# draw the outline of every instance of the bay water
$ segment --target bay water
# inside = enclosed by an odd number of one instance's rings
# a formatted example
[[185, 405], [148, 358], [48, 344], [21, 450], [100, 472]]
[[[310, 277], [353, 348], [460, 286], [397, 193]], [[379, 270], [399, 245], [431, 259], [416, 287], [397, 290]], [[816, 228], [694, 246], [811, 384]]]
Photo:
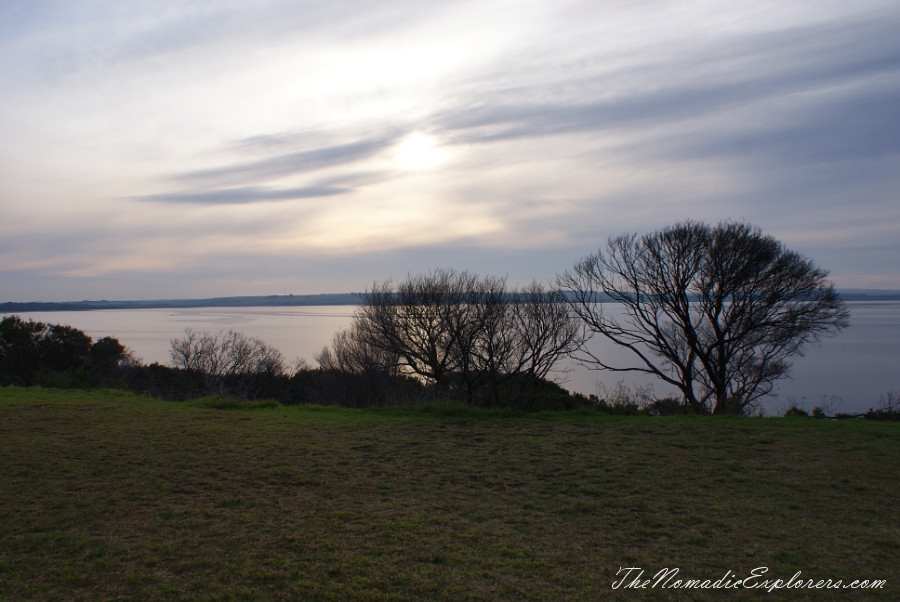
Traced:
[[[335, 333], [351, 325], [355, 306], [303, 306], [299, 307], [264, 307], [106, 310], [18, 313], [24, 319], [69, 325], [84, 331], [95, 340], [105, 336], [115, 337], [145, 363], [170, 364], [169, 350], [172, 340], [183, 337], [186, 329], [214, 332], [232, 330], [260, 339], [279, 349], [289, 363], [302, 358], [315, 367], [314, 355], [332, 340]], [[806, 348], [804, 356], [795, 358], [790, 378], [780, 381], [763, 406], [768, 415], [780, 414], [789, 406], [796, 405], [809, 411], [815, 406], [823, 406], [830, 412], [858, 413], [878, 406], [881, 398], [891, 391], [900, 393], [900, 301], [852, 301], [847, 303], [851, 313], [851, 325], [833, 337]], [[621, 384], [625, 387], [650, 387], [656, 396], [674, 394], [674, 389], [652, 377], [631, 372], [616, 373], [593, 371], [567, 360], [555, 378], [568, 389], [586, 394], [597, 393], [599, 388], [609, 390]], [[628, 352], [596, 337], [589, 343], [594, 352], [622, 367], [635, 365]]]

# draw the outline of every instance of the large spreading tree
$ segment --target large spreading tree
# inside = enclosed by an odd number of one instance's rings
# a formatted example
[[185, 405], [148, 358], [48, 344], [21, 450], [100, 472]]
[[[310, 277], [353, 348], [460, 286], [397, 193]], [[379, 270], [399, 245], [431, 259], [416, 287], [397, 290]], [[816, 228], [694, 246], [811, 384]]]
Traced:
[[601, 336], [632, 352], [635, 363], [620, 365], [599, 354], [582, 351], [581, 361], [592, 368], [616, 371], [635, 371], [654, 375], [682, 392], [684, 403], [701, 413], [741, 414], [756, 406], [761, 397], [771, 392], [776, 381], [788, 374], [791, 357], [802, 353], [804, 346], [847, 326], [849, 313], [822, 269], [756, 227], [744, 223], [724, 222], [715, 226], [689, 221], [642, 236], [631, 234], [610, 237], [603, 248], [582, 260], [557, 280], [573, 310], [594, 334]]
[[464, 271], [437, 269], [425, 274], [409, 275], [405, 281], [376, 283], [364, 296], [364, 302], [356, 314], [351, 334], [359, 349], [375, 350], [395, 361], [402, 372], [413, 375], [443, 394], [452, 395], [459, 389], [468, 402], [489, 405], [500, 403], [500, 389], [517, 381], [534, 385], [547, 378], [562, 359], [582, 345], [583, 329], [557, 292], [546, 290], [535, 282], [523, 289], [508, 290], [504, 278], [483, 277]]

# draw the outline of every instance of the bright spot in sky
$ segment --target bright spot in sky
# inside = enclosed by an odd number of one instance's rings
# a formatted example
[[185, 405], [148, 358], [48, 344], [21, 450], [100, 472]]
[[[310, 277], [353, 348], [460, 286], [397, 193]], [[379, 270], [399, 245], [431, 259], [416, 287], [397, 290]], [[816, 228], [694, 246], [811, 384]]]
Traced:
[[441, 148], [434, 137], [420, 132], [413, 132], [402, 139], [396, 147], [394, 159], [399, 168], [406, 171], [422, 171], [436, 168], [445, 161], [447, 153], [445, 149]]
[[900, 120], [896, 119], [900, 87], [900, 1], [650, 0], [642, 2], [566, 0], [462, 0], [439, 2], [348, 0], [329, 2], [209, 0], [59, 0], [0, 2], [0, 301], [171, 298], [360, 290], [370, 282], [441, 267], [508, 276], [509, 282], [550, 281], [610, 235], [651, 232], [687, 219], [716, 223], [729, 218], [753, 224], [829, 271], [838, 287], [900, 289], [900, 202]]

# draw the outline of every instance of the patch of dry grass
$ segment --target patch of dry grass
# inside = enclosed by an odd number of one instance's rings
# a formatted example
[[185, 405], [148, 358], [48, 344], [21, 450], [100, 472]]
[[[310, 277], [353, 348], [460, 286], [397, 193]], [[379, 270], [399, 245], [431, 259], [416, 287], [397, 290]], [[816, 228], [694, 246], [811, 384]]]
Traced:
[[[794, 419], [625, 418], [568, 414], [538, 417], [467, 411], [371, 411], [278, 407], [239, 411], [147, 400], [116, 393], [91, 393], [0, 388], [0, 599], [418, 600], [548, 600], [859, 599], [900, 599], [897, 568], [900, 560], [900, 427], [896, 424]], [[813, 579], [887, 579], [886, 589], [867, 591], [698, 591], [610, 589], [620, 566], [644, 567], [648, 576], [665, 567], [680, 567], [682, 576], [715, 580], [730, 570], [741, 578], [760, 565], [785, 580], [798, 571]]]

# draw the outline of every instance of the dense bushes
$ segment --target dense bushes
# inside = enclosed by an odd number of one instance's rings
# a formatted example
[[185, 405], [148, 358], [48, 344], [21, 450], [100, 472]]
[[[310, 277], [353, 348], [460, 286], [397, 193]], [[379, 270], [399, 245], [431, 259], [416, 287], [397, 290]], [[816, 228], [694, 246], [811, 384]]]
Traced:
[[0, 321], [0, 384], [29, 386], [38, 384], [67, 387], [109, 386], [119, 383], [125, 369], [135, 365], [136, 361], [126, 348], [113, 338], [105, 337], [95, 342], [83, 332], [70, 326], [47, 324], [30, 320], [24, 321], [17, 316], [7, 316]]

